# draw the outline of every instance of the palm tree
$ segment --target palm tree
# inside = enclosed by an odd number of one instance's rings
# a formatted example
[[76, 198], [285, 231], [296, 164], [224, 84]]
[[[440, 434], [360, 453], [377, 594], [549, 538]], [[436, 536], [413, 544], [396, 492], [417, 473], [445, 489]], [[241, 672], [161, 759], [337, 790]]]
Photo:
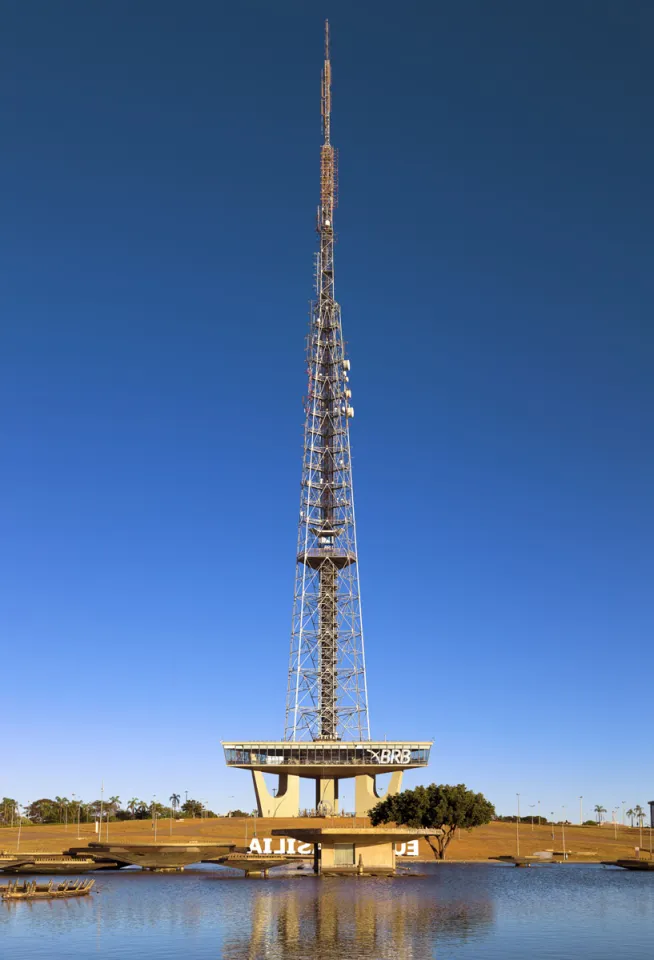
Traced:
[[172, 837], [172, 828], [173, 820], [175, 817], [175, 812], [180, 800], [180, 795], [174, 793], [169, 798], [172, 806], [170, 822], [170, 834]]
[[120, 800], [119, 796], [113, 796], [109, 798], [109, 806], [114, 817], [117, 811], [120, 806]]
[[135, 811], [138, 806], [140, 802], [139, 799], [134, 797], [128, 802], [127, 806], [127, 810], [131, 813], [132, 817], [134, 817]]
[[630, 818], [631, 824], [632, 829], [634, 825], [633, 821], [636, 814], [635, 815], [635, 810], [630, 808], [630, 809], [626, 811], [626, 815]]
[[603, 815], [607, 810], [601, 805], [595, 805], [594, 810], [597, 817], [598, 825], [601, 825], [603, 819]]
[[638, 825], [642, 827], [642, 820], [644, 819], [645, 813], [643, 809], [639, 803], [635, 807], [633, 812], [636, 819]]

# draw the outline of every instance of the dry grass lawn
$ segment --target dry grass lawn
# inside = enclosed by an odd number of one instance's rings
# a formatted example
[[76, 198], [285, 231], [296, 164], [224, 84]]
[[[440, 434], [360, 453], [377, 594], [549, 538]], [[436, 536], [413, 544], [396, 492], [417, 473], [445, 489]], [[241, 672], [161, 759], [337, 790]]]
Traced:
[[[634, 847], [639, 844], [640, 831], [636, 828], [619, 826], [615, 837], [613, 824], [600, 827], [565, 826], [566, 847], [571, 860], [586, 861], [609, 860], [634, 856]], [[206, 820], [187, 820], [180, 822], [170, 820], [159, 820], [157, 826], [157, 840], [214, 842], [225, 841], [242, 845], [251, 838], [255, 823], [254, 819], [217, 818]], [[447, 849], [447, 859], [454, 861], [482, 861], [497, 855], [516, 855], [516, 824], [492, 823], [468, 832], [463, 832], [452, 841]], [[98, 839], [92, 824], [82, 824], [78, 841], [76, 824], [69, 824], [66, 830], [62, 825], [22, 826], [19, 851], [60, 852], [70, 846], [79, 846]], [[540, 850], [563, 851], [560, 825], [554, 828], [554, 841], [551, 826], [522, 824], [520, 828], [520, 854], [524, 856]], [[109, 824], [109, 840], [139, 842], [155, 840], [150, 820], [115, 822]], [[332, 825], [332, 820], [284, 819], [256, 819], [256, 828], [258, 837], [270, 836], [272, 830], [289, 826]], [[16, 851], [17, 828], [0, 828], [0, 849], [12, 852]], [[643, 829], [643, 856], [650, 856], [650, 830]], [[421, 841], [419, 857], [430, 860], [434, 857], [427, 844]], [[355, 825], [352, 819], [334, 818], [333, 824]], [[367, 819], [357, 818], [356, 825], [368, 825]]]

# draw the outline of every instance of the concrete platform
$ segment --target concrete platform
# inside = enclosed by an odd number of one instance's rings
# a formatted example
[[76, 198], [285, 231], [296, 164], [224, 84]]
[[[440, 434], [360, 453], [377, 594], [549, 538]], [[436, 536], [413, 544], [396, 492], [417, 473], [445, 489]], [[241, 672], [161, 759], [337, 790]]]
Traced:
[[602, 861], [603, 865], [617, 866], [629, 870], [654, 872], [654, 861], [630, 858], [628, 859], [621, 859], [614, 861]]
[[86, 847], [70, 849], [69, 854], [74, 855], [109, 859], [123, 865], [137, 865], [144, 869], [153, 871], [182, 870], [188, 865], [225, 856], [235, 850], [235, 844], [190, 842], [182, 843], [115, 843], [91, 843]]
[[247, 878], [261, 877], [266, 878], [270, 869], [288, 864], [300, 858], [294, 857], [286, 857], [278, 855], [268, 856], [261, 856], [256, 854], [238, 853], [232, 853], [225, 856], [202, 862], [214, 863], [227, 868], [242, 870]]
[[72, 875], [105, 869], [117, 868], [118, 864], [114, 862], [99, 862], [89, 857], [77, 857], [63, 854], [41, 853], [36, 852], [13, 855], [0, 854], [0, 872], [16, 874], [43, 875]]

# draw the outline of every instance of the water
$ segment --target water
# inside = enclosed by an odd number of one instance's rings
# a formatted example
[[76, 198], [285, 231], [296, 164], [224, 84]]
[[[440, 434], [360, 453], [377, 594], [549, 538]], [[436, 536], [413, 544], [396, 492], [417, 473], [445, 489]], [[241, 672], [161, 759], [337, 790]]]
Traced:
[[412, 866], [414, 875], [392, 879], [320, 878], [293, 873], [264, 880], [247, 880], [210, 867], [190, 870], [182, 874], [153, 874], [134, 870], [97, 874], [97, 895], [79, 900], [0, 904], [0, 957], [15, 960], [98, 958], [228, 960], [419, 960], [423, 958], [505, 960], [650, 960], [654, 955], [654, 873], [626, 872], [594, 865], [564, 865], [518, 869], [496, 865], [419, 865]]

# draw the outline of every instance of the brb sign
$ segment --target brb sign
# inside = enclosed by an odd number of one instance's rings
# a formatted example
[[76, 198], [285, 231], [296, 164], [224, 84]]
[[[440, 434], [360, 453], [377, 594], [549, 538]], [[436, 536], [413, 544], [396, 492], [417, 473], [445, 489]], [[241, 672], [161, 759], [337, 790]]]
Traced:
[[409, 749], [385, 748], [376, 752], [370, 750], [370, 754], [374, 762], [381, 764], [392, 764], [405, 765], [410, 763], [411, 759], [411, 752]]

